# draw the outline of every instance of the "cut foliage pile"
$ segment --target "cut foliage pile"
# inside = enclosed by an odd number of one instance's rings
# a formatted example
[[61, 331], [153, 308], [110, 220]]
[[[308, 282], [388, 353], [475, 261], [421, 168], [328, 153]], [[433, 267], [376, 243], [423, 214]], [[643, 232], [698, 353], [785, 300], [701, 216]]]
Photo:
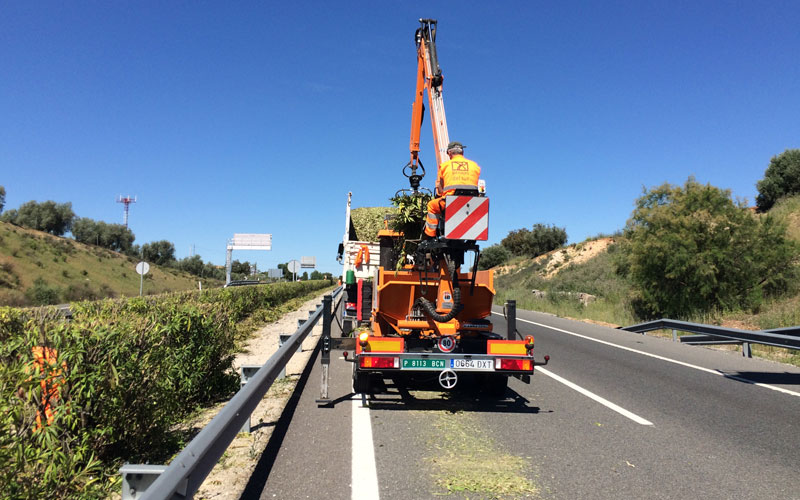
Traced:
[[357, 241], [377, 241], [377, 233], [384, 228], [384, 220], [387, 215], [394, 216], [396, 213], [396, 209], [392, 207], [363, 207], [351, 209], [351, 220], [353, 228], [355, 231], [355, 237]]

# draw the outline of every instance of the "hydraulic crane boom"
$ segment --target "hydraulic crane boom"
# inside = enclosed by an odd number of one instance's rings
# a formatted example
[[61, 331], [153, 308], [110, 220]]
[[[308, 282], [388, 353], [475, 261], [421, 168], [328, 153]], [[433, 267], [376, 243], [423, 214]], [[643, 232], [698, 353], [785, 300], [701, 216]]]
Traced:
[[410, 145], [410, 154], [411, 158], [409, 164], [414, 175], [419, 163], [420, 135], [424, 112], [423, 95], [427, 89], [432, 124], [437, 166], [448, 159], [446, 148], [449, 141], [447, 124], [442, 93], [443, 76], [439, 66], [435, 42], [437, 27], [437, 21], [432, 19], [420, 19], [420, 26], [417, 30], [415, 36], [418, 64], [415, 100], [413, 104]]

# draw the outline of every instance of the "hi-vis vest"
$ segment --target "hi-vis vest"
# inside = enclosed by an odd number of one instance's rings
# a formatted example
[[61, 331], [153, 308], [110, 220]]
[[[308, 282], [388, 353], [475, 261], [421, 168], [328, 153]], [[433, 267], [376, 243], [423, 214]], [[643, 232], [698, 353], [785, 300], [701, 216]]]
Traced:
[[480, 166], [476, 163], [463, 157], [462, 155], [456, 155], [451, 159], [444, 162], [439, 167], [437, 179], [437, 185], [440, 189], [439, 196], [445, 196], [452, 193], [456, 189], [473, 189], [477, 188], [480, 175]]

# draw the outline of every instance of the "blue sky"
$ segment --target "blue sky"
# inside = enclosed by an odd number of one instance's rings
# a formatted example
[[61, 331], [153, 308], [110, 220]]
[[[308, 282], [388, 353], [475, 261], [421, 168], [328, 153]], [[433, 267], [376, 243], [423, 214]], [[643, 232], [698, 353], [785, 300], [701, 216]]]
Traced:
[[[388, 198], [408, 184], [400, 171], [406, 162], [416, 66], [413, 36], [420, 16], [439, 19], [438, 44], [450, 138], [467, 144], [467, 156], [481, 164], [491, 200], [490, 244], [498, 242], [510, 231], [539, 222], [565, 227], [571, 242], [622, 228], [643, 188], [667, 182], [680, 185], [690, 175], [752, 201], [770, 157], [800, 146], [800, 3], [795, 1], [743, 2], [395, 2], [6, 2], [0, 14], [0, 183], [5, 186], [7, 210], [29, 200], [71, 202], [77, 216], [122, 223], [122, 206], [114, 202], [117, 195], [138, 195], [129, 222], [139, 244], [164, 239], [175, 242], [177, 258], [188, 256], [193, 246], [204, 259], [223, 265], [226, 240], [237, 232], [274, 234], [272, 252], [234, 252], [234, 259], [257, 261], [262, 270], [304, 255], [316, 256], [319, 270], [339, 272], [334, 253], [343, 233], [346, 196], [352, 190], [354, 207], [388, 205]], [[433, 187], [435, 173], [430, 124], [423, 127], [422, 156], [430, 171], [422, 185]]]

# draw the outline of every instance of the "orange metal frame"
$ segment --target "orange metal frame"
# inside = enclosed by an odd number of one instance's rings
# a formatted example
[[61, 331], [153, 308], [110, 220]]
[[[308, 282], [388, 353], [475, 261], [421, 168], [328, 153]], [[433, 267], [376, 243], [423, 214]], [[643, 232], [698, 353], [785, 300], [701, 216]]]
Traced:
[[[417, 167], [419, 160], [420, 138], [424, 112], [423, 97], [427, 89], [429, 105], [433, 99], [432, 80], [434, 76], [430, 56], [430, 48], [426, 42], [425, 37], [421, 36], [417, 52], [417, 59], [418, 63], [416, 85], [415, 98], [412, 109], [410, 145], [410, 162], [413, 167]], [[434, 140], [434, 149], [436, 153], [437, 166], [449, 159], [441, 153], [440, 144], [441, 139], [438, 135], [436, 124], [439, 118], [434, 107], [430, 105], [431, 118]], [[441, 93], [441, 84], [438, 89]]]

